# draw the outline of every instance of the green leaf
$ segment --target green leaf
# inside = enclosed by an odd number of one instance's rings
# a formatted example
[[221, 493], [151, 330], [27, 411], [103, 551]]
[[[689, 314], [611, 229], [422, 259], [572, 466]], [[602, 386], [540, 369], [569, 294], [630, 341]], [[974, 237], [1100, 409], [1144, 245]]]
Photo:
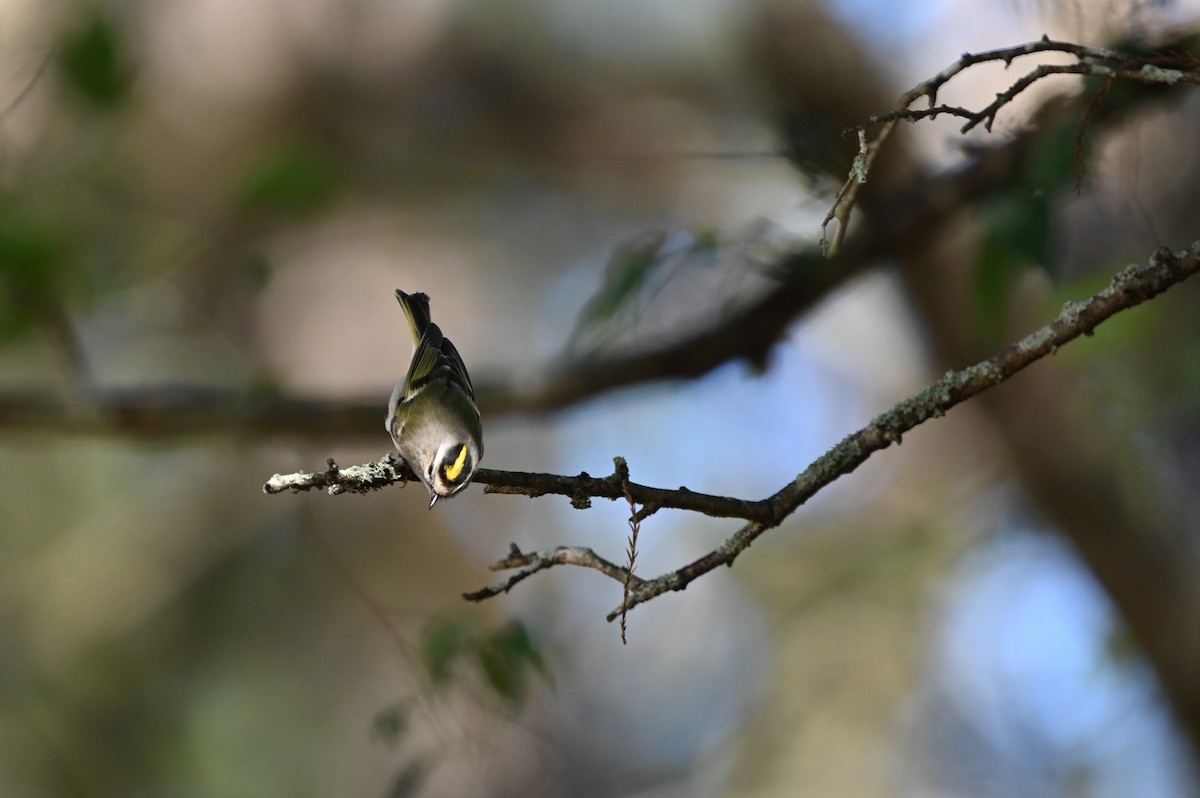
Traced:
[[240, 272], [244, 283], [252, 293], [260, 293], [268, 284], [272, 275], [273, 265], [269, 257], [264, 251], [256, 249], [248, 252], [244, 255]]
[[476, 646], [476, 632], [474, 626], [466, 619], [458, 615], [435, 617], [424, 628], [420, 645], [420, 655], [427, 674], [434, 685], [442, 686], [449, 680], [455, 664], [462, 656], [464, 652]]
[[324, 157], [312, 147], [294, 143], [284, 143], [265, 153], [250, 167], [242, 181], [238, 201], [243, 209], [253, 212], [264, 212], [292, 215], [308, 214], [326, 207], [333, 198], [336, 187], [336, 177], [334, 169]]
[[43, 295], [51, 291], [58, 281], [58, 271], [65, 253], [65, 234], [54, 225], [22, 212], [0, 206], [0, 280], [7, 284], [11, 290], [27, 294]]
[[0, 205], [0, 341], [17, 340], [30, 332], [35, 324], [34, 313], [43, 306], [45, 300], [61, 289], [63, 281], [63, 267], [67, 251], [66, 234], [56, 226], [29, 214]]
[[1059, 126], [1048, 135], [1042, 137], [1030, 155], [1021, 182], [1026, 189], [1049, 195], [1075, 183], [1076, 173], [1076, 161], [1075, 146], [1078, 133], [1078, 122], [1073, 119], [1070, 125]]
[[980, 328], [988, 335], [1000, 332], [1013, 287], [1023, 271], [1032, 267], [1044, 268], [1047, 261], [1050, 229], [1048, 204], [1042, 192], [1019, 187], [993, 197], [984, 204], [982, 218], [985, 230], [973, 278], [973, 295]]
[[586, 334], [612, 320], [636, 295], [646, 282], [659, 259], [661, 247], [667, 235], [661, 231], [652, 231], [620, 243], [613, 252], [606, 266], [605, 282], [583, 308], [568, 343], [569, 348]]
[[4, 286], [0, 285], [0, 344], [21, 340], [34, 330], [34, 320], [27, 304], [21, 302], [9, 293]]
[[500, 697], [511, 702], [518, 702], [525, 696], [530, 669], [545, 674], [544, 662], [531, 637], [523, 624], [514, 621], [507, 624], [484, 639], [478, 653], [480, 666], [487, 681]]
[[67, 84], [82, 97], [100, 107], [113, 107], [125, 100], [133, 84], [133, 70], [126, 61], [119, 32], [115, 24], [100, 9], [92, 8], [78, 26], [67, 31], [60, 42], [57, 57], [62, 74]]

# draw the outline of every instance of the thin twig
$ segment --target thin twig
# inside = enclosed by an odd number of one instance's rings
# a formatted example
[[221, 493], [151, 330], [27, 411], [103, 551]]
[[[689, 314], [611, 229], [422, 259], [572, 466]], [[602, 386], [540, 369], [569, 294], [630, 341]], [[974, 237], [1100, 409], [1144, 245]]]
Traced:
[[535, 573], [559, 565], [572, 565], [593, 569], [619, 582], [629, 581], [636, 591], [644, 586], [644, 580], [631, 574], [624, 568], [599, 556], [591, 548], [560, 546], [528, 553], [521, 552], [515, 543], [510, 545], [510, 551], [507, 557], [488, 566], [492, 571], [513, 570], [504, 580], [476, 591], [462, 594], [464, 599], [477, 602], [508, 592], [514, 586]]
[[[965, 133], [980, 125], [990, 132], [1000, 110], [1037, 81], [1055, 75], [1069, 74], [1100, 77], [1107, 81], [1122, 80], [1145, 83], [1200, 85], [1200, 77], [1195, 59], [1157, 56], [1142, 57], [1105, 48], [1091, 47], [1043, 38], [1039, 41], [975, 54], [966, 53], [946, 69], [903, 94], [891, 112], [873, 116], [865, 122], [849, 129], [858, 132], [860, 141], [859, 152], [845, 182], [835, 195], [833, 204], [821, 224], [823, 249], [831, 256], [837, 255], [861, 187], [866, 181], [870, 166], [901, 120], [913, 121], [945, 115], [965, 119], [961, 132]], [[1020, 77], [990, 103], [979, 109], [939, 104], [937, 98], [942, 87], [965, 69], [987, 62], [1002, 62], [1007, 68], [1017, 58], [1043, 52], [1056, 52], [1074, 56], [1078, 62], [1069, 64], [1041, 64]], [[916, 109], [910, 107], [921, 98], [927, 99], [927, 107]], [[832, 236], [826, 237], [828, 225], [835, 220], [838, 224]], [[869, 138], [866, 134], [877, 128], [875, 135]]]
[[43, 75], [51, 61], [52, 53], [46, 53], [40, 60], [39, 64], [30, 78], [22, 88], [0, 111], [0, 125], [22, 104], [22, 102], [28, 97]]

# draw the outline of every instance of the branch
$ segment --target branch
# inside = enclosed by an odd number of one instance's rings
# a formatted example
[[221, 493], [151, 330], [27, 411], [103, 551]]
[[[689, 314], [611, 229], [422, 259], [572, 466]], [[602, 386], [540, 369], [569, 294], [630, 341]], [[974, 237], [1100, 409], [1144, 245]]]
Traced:
[[[814, 251], [788, 254], [772, 267], [780, 282], [763, 296], [701, 328], [646, 350], [548, 364], [540, 378], [524, 376], [519, 380], [476, 379], [477, 400], [485, 419], [507, 414], [537, 414], [561, 409], [615, 390], [640, 384], [701, 376], [734, 359], [761, 365], [794, 319], [819, 302], [830, 291], [874, 265], [880, 257], [897, 258], [925, 246], [954, 212], [1015, 181], [1032, 137], [1016, 137], [1003, 146], [980, 152], [971, 163], [947, 172], [915, 180], [881, 201], [882, 211], [869, 227], [849, 239], [835, 263]], [[86, 395], [86, 414], [48, 391], [0, 392], [0, 428], [57, 435], [117, 435], [155, 439], [167, 436], [230, 434], [346, 441], [377, 436], [382, 423], [387, 393], [346, 399], [297, 398], [266, 391], [222, 389], [193, 385], [168, 385], [124, 389], [90, 389]]]
[[645, 582], [625, 569], [599, 556], [591, 548], [561, 546], [525, 554], [514, 544], [510, 544], [509, 556], [488, 566], [492, 571], [516, 570], [499, 583], [462, 595], [465, 600], [479, 602], [507, 592], [515, 585], [533, 574], [557, 565], [572, 565], [594, 569], [613, 579], [636, 588], [644, 587]]
[[[859, 134], [859, 150], [846, 180], [836, 194], [831, 208], [822, 222], [822, 246], [831, 255], [838, 254], [861, 188], [866, 183], [870, 167], [900, 120], [915, 121], [945, 115], [966, 119], [960, 131], [966, 133], [981, 124], [990, 133], [998, 112], [1034, 83], [1050, 75], [1069, 74], [1096, 76], [1108, 81], [1123, 80], [1143, 83], [1172, 85], [1179, 84], [1200, 85], [1200, 71], [1196, 71], [1196, 59], [1155, 56], [1141, 57], [1113, 50], [1058, 41], [1044, 37], [1039, 41], [975, 54], [965, 53], [957, 62], [902, 95], [893, 111], [872, 117], [865, 122], [848, 130]], [[991, 103], [977, 110], [937, 103], [937, 96], [942, 87], [962, 71], [984, 62], [1003, 62], [1007, 68], [1016, 58], [1041, 52], [1059, 52], [1077, 57], [1077, 63], [1062, 65], [1039, 65], [1019, 78], [1006, 90], [997, 94]], [[826, 239], [825, 233], [833, 220], [838, 222], [833, 238]], [[927, 108], [913, 110], [912, 105], [921, 98], [927, 98]], [[880, 128], [874, 138], [867, 138], [867, 132]]]
[[[688, 490], [655, 488], [628, 482], [628, 466], [622, 458], [615, 458], [615, 472], [609, 477], [572, 476], [479, 469], [473, 480], [487, 486], [485, 492], [539, 496], [549, 494], [568, 495], [577, 509], [589, 506], [591, 498], [621, 499], [646, 505], [637, 515], [639, 519], [665, 507], [748, 521], [720, 546], [696, 560], [648, 581], [584, 548], [563, 547], [526, 554], [513, 547], [508, 557], [491, 565], [492, 570], [516, 570], [504, 582], [463, 596], [474, 602], [495, 596], [535, 573], [560, 564], [592, 568], [622, 584], [626, 598], [607, 617], [609, 621], [666, 592], [685, 589], [690, 582], [721, 565], [729, 565], [764, 532], [779, 525], [821, 489], [854, 470], [876, 452], [900, 442], [904, 433], [994, 386], [1080, 336], [1090, 335], [1098, 325], [1122, 310], [1137, 306], [1200, 271], [1200, 240], [1184, 251], [1158, 250], [1145, 266], [1131, 265], [1114, 276], [1108, 287], [1083, 301], [1067, 303], [1053, 321], [995, 355], [968, 368], [950, 373], [873, 419], [867, 426], [848, 436], [773, 495], [757, 501], [702, 494]], [[325, 471], [275, 476], [263, 487], [267, 493], [325, 488], [331, 493], [372, 490], [403, 479], [402, 469], [388, 456], [375, 463], [340, 470], [331, 463]]]
[[[878, 153], [898, 119], [888, 119], [873, 139], [867, 137], [867, 125], [860, 130], [860, 150], [851, 174], [822, 225], [840, 221], [834, 241], [823, 243], [836, 264], [811, 251], [786, 255], [772, 269], [781, 279], [769, 292], [705, 327], [684, 333], [653, 348], [548, 364], [540, 377], [524, 375], [518, 380], [476, 378], [478, 404], [487, 419], [507, 414], [535, 414], [558, 410], [636, 384], [700, 377], [732, 360], [743, 360], [760, 368], [791, 322], [840, 285], [871, 267], [882, 257], [898, 259], [925, 246], [958, 210], [1017, 181], [1037, 131], [1024, 131], [996, 147], [978, 151], [970, 162], [938, 174], [914, 178], [881, 198], [871, 224], [846, 239], [847, 222]], [[378, 435], [386, 395], [331, 399], [289, 397], [272, 392], [214, 388], [195, 385], [88, 391], [85, 412], [50, 391], [0, 392], [0, 428], [47, 434], [114, 435], [150, 438], [228, 433], [275, 437], [348, 440]], [[964, 57], [953, 66], [904, 95], [898, 106], [905, 109], [921, 96], [929, 96], [963, 68], [984, 60], [1005, 60], [1045, 50], [1107, 57], [1116, 67], [1159, 67], [1116, 52], [1058, 42], [1043, 41]], [[1175, 74], [1163, 67], [1163, 81]]]
[[[472, 481], [485, 486], [485, 493], [522, 495], [530, 497], [561, 495], [571, 498], [571, 505], [577, 509], [588, 509], [593, 498], [633, 500], [644, 507], [636, 515], [640, 521], [662, 508], [685, 510], [720, 518], [774, 521], [771, 509], [762, 502], [695, 492], [685, 487], [666, 489], [642, 485], [629, 481], [629, 468], [624, 458], [616, 456], [614, 473], [606, 477], [594, 477], [585, 472], [572, 476], [532, 472], [504, 471], [486, 468], [477, 469]], [[366, 493], [391, 484], [415, 481], [415, 477], [394, 454], [388, 454], [368, 464], [339, 468], [331, 458], [325, 470], [272, 476], [263, 486], [264, 493], [298, 492], [319, 489], [334, 495], [345, 493]]]

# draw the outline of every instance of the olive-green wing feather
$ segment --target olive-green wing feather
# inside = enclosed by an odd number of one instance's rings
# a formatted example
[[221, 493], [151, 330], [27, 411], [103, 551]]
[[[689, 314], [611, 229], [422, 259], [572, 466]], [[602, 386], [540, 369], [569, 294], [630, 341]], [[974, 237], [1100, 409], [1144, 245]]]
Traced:
[[449, 339], [443, 338], [441, 350], [448, 361], [454, 373], [452, 380], [458, 382], [472, 400], [476, 399], [472, 383], [464, 363], [456, 348]]
[[419, 390], [445, 370], [445, 359], [440, 350], [443, 337], [436, 325], [430, 324], [418, 343], [405, 379], [405, 400], [409, 399]]

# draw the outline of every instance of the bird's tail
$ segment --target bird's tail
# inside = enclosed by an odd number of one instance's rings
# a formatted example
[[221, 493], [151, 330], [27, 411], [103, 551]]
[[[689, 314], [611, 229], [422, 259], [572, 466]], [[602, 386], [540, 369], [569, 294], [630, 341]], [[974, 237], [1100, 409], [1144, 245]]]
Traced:
[[404, 312], [410, 328], [414, 343], [418, 343], [431, 323], [430, 303], [428, 295], [420, 292], [408, 294], [397, 288], [395, 295]]

